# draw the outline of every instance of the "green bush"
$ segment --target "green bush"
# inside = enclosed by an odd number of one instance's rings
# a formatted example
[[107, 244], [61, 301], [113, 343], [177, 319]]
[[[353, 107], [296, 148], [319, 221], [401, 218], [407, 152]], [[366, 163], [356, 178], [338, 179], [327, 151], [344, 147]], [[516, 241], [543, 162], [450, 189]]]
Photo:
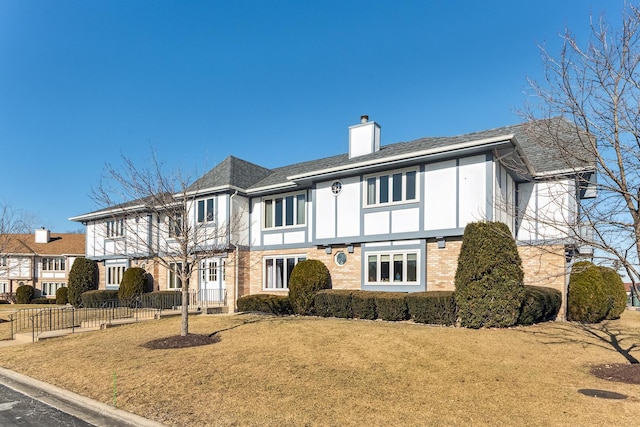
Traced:
[[81, 297], [84, 292], [97, 289], [98, 287], [98, 268], [95, 261], [80, 257], [75, 260], [69, 273], [68, 286], [68, 301], [73, 305], [77, 307], [82, 301]]
[[627, 304], [627, 296], [623, 281], [619, 274], [614, 269], [600, 266], [600, 271], [604, 281], [604, 291], [607, 298], [607, 304], [608, 310], [605, 316], [606, 319], [618, 319], [625, 309]]
[[374, 320], [377, 318], [375, 292], [369, 291], [353, 291], [351, 298], [351, 306], [352, 316], [355, 318], [370, 320]]
[[66, 287], [60, 287], [62, 288], [58, 288], [56, 292], [55, 297], [56, 304], [60, 305], [64, 305], [68, 303], [68, 288]]
[[322, 261], [316, 260], [305, 260], [297, 263], [293, 270], [289, 279], [289, 300], [295, 314], [313, 314], [313, 295], [320, 290], [330, 288], [331, 283], [329, 271]]
[[524, 296], [522, 263], [514, 240], [506, 224], [498, 222], [477, 222], [467, 224], [465, 229], [455, 277], [455, 289], [454, 296], [461, 325], [469, 328], [492, 327], [508, 327], [516, 324]]
[[315, 313], [320, 316], [326, 317], [349, 318], [353, 317], [351, 306], [352, 294], [355, 291], [349, 290], [340, 290], [329, 289], [325, 290], [321, 290], [315, 294], [313, 302]]
[[125, 270], [118, 291], [118, 300], [128, 300], [132, 297], [149, 291], [149, 275], [143, 268], [137, 267], [132, 267]]
[[553, 288], [532, 286], [525, 286], [525, 294], [517, 324], [522, 325], [530, 325], [537, 323], [555, 319], [559, 311], [562, 301], [562, 297], [561, 292]]
[[286, 295], [258, 294], [237, 298], [238, 311], [251, 312], [253, 311], [274, 314], [279, 316], [292, 314], [292, 308], [289, 299]]
[[16, 304], [30, 304], [34, 296], [34, 288], [29, 285], [20, 285], [16, 290]]
[[31, 300], [30, 304], [51, 305], [56, 303], [55, 299], [51, 298], [43, 297], [39, 297]]
[[10, 301], [6, 300], [0, 300], [0, 305], [5, 304], [10, 304]]
[[405, 302], [406, 293], [388, 292], [377, 292], [375, 296], [377, 318], [388, 321], [400, 321], [408, 319], [408, 311], [406, 301]]
[[456, 321], [456, 309], [454, 295], [453, 291], [431, 291], [423, 292], [409, 293], [406, 298], [407, 305], [410, 318], [414, 321], [420, 323], [443, 325], [454, 325]]
[[604, 289], [605, 288], [604, 281], [600, 268], [587, 261], [580, 261], [573, 265], [570, 277], [567, 306], [568, 304], [568, 320], [589, 323], [597, 323], [604, 319], [609, 309], [608, 304], [608, 299]]
[[154, 291], [142, 295], [140, 299], [140, 303], [142, 307], [160, 309], [171, 309], [182, 304], [182, 291]]
[[101, 308], [106, 305], [110, 305], [117, 304], [118, 298], [118, 290], [93, 290], [85, 292], [81, 295], [82, 306], [86, 308]]

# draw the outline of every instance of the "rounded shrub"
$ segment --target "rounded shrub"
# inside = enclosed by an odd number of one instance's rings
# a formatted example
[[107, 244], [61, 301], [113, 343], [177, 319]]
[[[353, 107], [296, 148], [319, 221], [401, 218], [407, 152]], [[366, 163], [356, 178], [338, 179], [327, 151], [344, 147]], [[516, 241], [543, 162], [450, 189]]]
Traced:
[[77, 307], [81, 304], [81, 295], [85, 292], [92, 290], [96, 290], [98, 287], [98, 268], [96, 262], [86, 258], [80, 257], [75, 260], [69, 273], [68, 286], [68, 302]]
[[568, 312], [568, 320], [589, 323], [596, 323], [604, 319], [608, 311], [608, 299], [605, 293], [605, 289], [604, 280], [600, 268], [587, 261], [580, 261], [573, 265], [570, 278], [567, 304]]
[[289, 300], [295, 314], [312, 314], [313, 308], [313, 298], [315, 293], [320, 290], [330, 288], [331, 285], [330, 274], [324, 263], [318, 260], [310, 260], [299, 261], [294, 268], [289, 279]]
[[29, 285], [20, 285], [16, 290], [16, 304], [30, 304], [34, 297], [34, 288]]
[[68, 303], [68, 288], [66, 287], [62, 287], [57, 289], [55, 297], [56, 304], [60, 305], [64, 305]]
[[561, 292], [553, 288], [533, 286], [525, 286], [525, 294], [517, 324], [522, 325], [529, 325], [554, 319], [557, 315], [561, 306], [562, 298]]
[[605, 316], [606, 319], [618, 319], [625, 310], [627, 303], [627, 296], [623, 281], [619, 274], [612, 268], [600, 266], [599, 268], [603, 278], [604, 290], [607, 300], [607, 306], [608, 310]]
[[143, 268], [137, 267], [133, 267], [126, 269], [123, 275], [118, 292], [118, 299], [123, 300], [127, 300], [136, 295], [139, 295], [145, 292], [149, 291], [149, 275]]
[[498, 222], [477, 222], [467, 224], [465, 229], [455, 277], [455, 289], [454, 296], [461, 326], [473, 328], [488, 327], [509, 327], [516, 324], [524, 296], [522, 261], [518, 253], [516, 244], [506, 224]]

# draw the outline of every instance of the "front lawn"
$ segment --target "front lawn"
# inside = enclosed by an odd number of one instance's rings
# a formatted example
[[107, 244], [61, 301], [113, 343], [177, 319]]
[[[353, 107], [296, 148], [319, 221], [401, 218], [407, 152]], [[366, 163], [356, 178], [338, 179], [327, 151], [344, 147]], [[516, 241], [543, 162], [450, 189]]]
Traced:
[[[600, 380], [589, 373], [592, 365], [607, 363], [626, 363], [626, 358], [605, 341], [615, 337], [622, 351], [640, 343], [640, 312], [625, 312], [622, 319], [586, 329], [576, 324], [554, 322], [510, 329], [472, 330], [416, 324], [306, 317], [228, 316], [198, 316], [190, 318], [190, 333], [206, 334], [219, 331], [219, 342], [210, 345], [170, 350], [152, 350], [142, 346], [149, 341], [179, 333], [179, 317], [146, 322], [2, 349], [0, 365], [110, 404], [113, 400], [115, 372], [118, 407], [173, 426], [230, 425], [245, 426], [303, 426], [546, 425], [636, 425], [640, 406], [640, 386]], [[600, 389], [628, 395], [626, 400], [608, 400], [581, 395], [578, 389]], [[640, 349], [633, 349], [628, 355], [640, 359]]]

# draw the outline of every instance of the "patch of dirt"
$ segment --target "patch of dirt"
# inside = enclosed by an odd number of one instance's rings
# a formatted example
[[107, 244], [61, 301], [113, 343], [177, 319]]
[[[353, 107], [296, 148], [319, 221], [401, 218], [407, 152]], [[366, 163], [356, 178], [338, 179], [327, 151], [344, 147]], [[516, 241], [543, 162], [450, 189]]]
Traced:
[[591, 370], [591, 373], [598, 378], [602, 379], [630, 384], [640, 384], [640, 364], [606, 364], [594, 366]]
[[141, 345], [144, 347], [151, 349], [175, 349], [200, 346], [213, 344], [219, 342], [220, 338], [216, 335], [187, 334], [186, 336], [179, 335], [153, 340]]

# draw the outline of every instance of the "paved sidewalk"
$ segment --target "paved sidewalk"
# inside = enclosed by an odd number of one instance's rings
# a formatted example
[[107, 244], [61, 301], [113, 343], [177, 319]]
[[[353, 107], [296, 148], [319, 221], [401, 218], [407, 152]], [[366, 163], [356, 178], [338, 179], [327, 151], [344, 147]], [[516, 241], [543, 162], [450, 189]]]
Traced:
[[138, 426], [143, 427], [160, 427], [164, 425], [100, 402], [85, 397], [69, 391], [4, 368], [0, 368], [0, 383], [10, 388], [80, 419], [95, 426], [102, 427]]

